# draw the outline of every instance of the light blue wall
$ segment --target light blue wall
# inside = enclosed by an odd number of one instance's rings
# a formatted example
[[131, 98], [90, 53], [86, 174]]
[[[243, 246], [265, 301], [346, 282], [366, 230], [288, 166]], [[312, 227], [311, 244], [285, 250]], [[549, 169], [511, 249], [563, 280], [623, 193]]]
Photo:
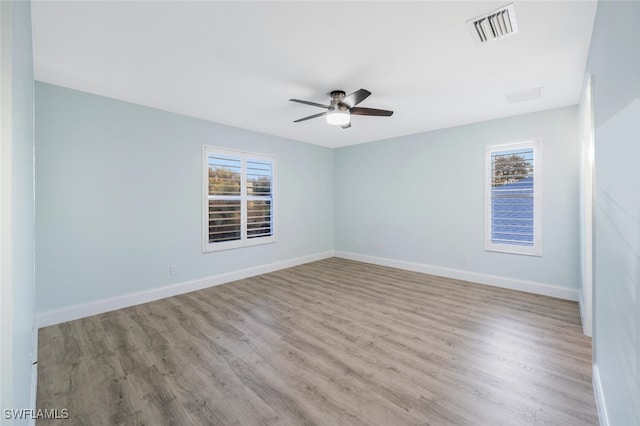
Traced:
[[[9, 114], [9, 120], [3, 115], [3, 126], [9, 126], [2, 132], [10, 131], [11, 137], [2, 141], [3, 155], [7, 154], [6, 148], [10, 148], [10, 174], [2, 176], [3, 184], [8, 183], [10, 190], [10, 199], [2, 199], [9, 204], [8, 212], [3, 205], [3, 214], [7, 214], [11, 222], [11, 240], [10, 249], [2, 254], [11, 259], [11, 279], [2, 282], [3, 297], [10, 294], [9, 316], [5, 311], [1, 318], [11, 324], [10, 336], [6, 336], [3, 323], [2, 354], [2, 408], [30, 408], [35, 401], [31, 401], [32, 358], [32, 334], [35, 323], [34, 248], [34, 224], [33, 153], [34, 142], [33, 125], [33, 72], [30, 6], [28, 1], [2, 3], [2, 33], [3, 67], [2, 71], [3, 97], [7, 96], [3, 101], [3, 114]], [[27, 421], [16, 421], [12, 424], [21, 424]], [[3, 167], [7, 166], [3, 157]], [[8, 248], [3, 241], [3, 249]]]
[[[256, 266], [318, 253], [333, 249], [333, 152], [329, 149], [230, 127], [38, 82], [36, 86], [36, 172], [37, 311], [44, 312]], [[202, 144], [240, 149], [277, 156], [277, 243], [273, 244], [206, 254], [202, 253], [201, 205]], [[174, 277], [169, 274], [169, 264], [177, 264], [178, 272]]]
[[599, 373], [604, 404], [611, 425], [640, 425], [640, 25], [640, 2], [609, 2], [599, 2], [586, 72], [592, 73], [595, 129], [595, 165], [596, 175], [595, 214], [594, 349], [594, 359]]
[[[335, 156], [336, 249], [428, 265], [500, 276], [573, 289], [579, 287], [578, 230], [578, 193], [579, 149], [577, 133], [577, 106], [485, 122], [337, 149]], [[484, 147], [490, 145], [524, 141], [540, 139], [541, 158], [536, 170], [542, 180], [542, 215], [543, 257], [536, 257], [488, 252], [484, 250]], [[461, 253], [469, 254], [469, 264], [462, 264]]]

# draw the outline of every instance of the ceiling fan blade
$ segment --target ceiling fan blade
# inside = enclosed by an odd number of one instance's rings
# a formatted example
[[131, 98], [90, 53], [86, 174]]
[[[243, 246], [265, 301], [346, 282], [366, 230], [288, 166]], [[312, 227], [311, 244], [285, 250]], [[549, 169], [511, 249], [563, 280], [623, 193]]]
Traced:
[[299, 103], [307, 105], [319, 107], [324, 108], [329, 108], [329, 106], [313, 102], [295, 99], [289, 99], [290, 101]]
[[391, 116], [393, 113], [393, 111], [387, 110], [378, 109], [370, 108], [355, 107], [350, 109], [351, 115], [357, 115], [380, 116]]
[[343, 130], [344, 129], [347, 129], [351, 127], [351, 122], [350, 122], [346, 124], [341, 126]]
[[323, 112], [316, 114], [299, 119], [294, 121], [294, 123], [300, 122], [315, 118], [326, 115], [328, 113], [326, 112]]
[[340, 103], [347, 105], [350, 109], [357, 105], [371, 95], [369, 91], [364, 89], [360, 89], [355, 92], [349, 95], [343, 99]]

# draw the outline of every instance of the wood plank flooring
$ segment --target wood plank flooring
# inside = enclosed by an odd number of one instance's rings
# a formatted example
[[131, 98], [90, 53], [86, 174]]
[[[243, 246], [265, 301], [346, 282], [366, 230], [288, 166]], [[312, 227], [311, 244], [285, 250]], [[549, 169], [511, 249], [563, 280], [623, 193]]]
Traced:
[[37, 424], [90, 425], [295, 425], [304, 424], [333, 425], [586, 425], [598, 423], [591, 381], [591, 340], [582, 334], [577, 303], [341, 259], [332, 258], [199, 291], [54, 326], [39, 330], [38, 408], [68, 408], [69, 420], [39, 420]]

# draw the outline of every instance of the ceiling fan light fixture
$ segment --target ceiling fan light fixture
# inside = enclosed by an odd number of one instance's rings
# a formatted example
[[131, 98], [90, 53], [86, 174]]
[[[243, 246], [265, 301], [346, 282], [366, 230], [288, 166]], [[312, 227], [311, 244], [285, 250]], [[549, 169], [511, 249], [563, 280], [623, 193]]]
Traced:
[[329, 111], [326, 115], [326, 119], [328, 124], [335, 125], [340, 125], [340, 126], [348, 124], [350, 121], [350, 115], [348, 111], [341, 111]]

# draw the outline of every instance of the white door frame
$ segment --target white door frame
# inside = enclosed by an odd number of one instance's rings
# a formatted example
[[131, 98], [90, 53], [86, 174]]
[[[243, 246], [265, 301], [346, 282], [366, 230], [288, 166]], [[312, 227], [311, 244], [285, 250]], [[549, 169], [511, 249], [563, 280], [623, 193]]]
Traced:
[[11, 225], [12, 205], [11, 159], [12, 155], [11, 100], [11, 24], [10, 20], [11, 8], [11, 2], [0, 1], [0, 33], [1, 37], [0, 50], [0, 374], [2, 378], [0, 385], [0, 402], [3, 407], [12, 407], [13, 398], [12, 393], [13, 380], [12, 361], [12, 329], [13, 325], [12, 298], [13, 283], [12, 278], [12, 229]]
[[579, 111], [581, 157], [580, 194], [580, 255], [581, 275], [580, 309], [584, 334], [591, 337], [593, 333], [593, 233], [593, 210], [595, 170], [594, 153], [594, 122], [593, 99], [593, 80], [591, 75], [587, 74], [584, 80]]

